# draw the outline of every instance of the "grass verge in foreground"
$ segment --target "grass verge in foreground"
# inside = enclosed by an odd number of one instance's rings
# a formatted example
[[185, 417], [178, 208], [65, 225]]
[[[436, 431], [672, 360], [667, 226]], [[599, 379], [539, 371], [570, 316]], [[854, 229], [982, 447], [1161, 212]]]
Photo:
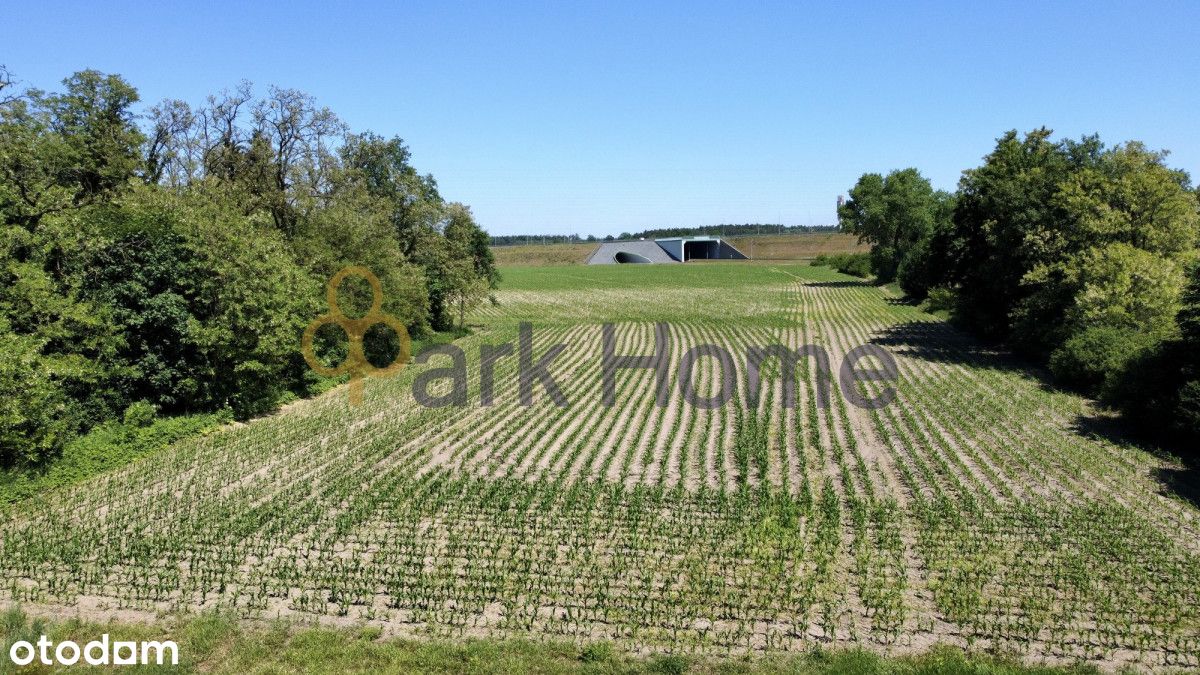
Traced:
[[988, 654], [966, 654], [951, 647], [937, 647], [920, 657], [882, 657], [862, 650], [818, 651], [792, 655], [715, 658], [697, 658], [669, 655], [631, 656], [603, 642], [580, 646], [564, 642], [474, 639], [452, 642], [381, 638], [377, 628], [339, 629], [301, 627], [281, 622], [259, 628], [246, 628], [225, 617], [209, 614], [157, 625], [52, 621], [31, 618], [17, 608], [7, 610], [0, 619], [0, 673], [28, 673], [51, 672], [57, 667], [35, 664], [17, 669], [8, 656], [11, 644], [22, 639], [34, 644], [43, 633], [55, 644], [66, 639], [82, 645], [107, 633], [111, 640], [174, 640], [179, 646], [179, 667], [150, 666], [140, 670], [158, 671], [234, 673], [416, 673], [681, 673], [912, 674], [973, 673], [977, 674], [1096, 673], [1093, 667], [1060, 668], [1024, 666], [1012, 660]]

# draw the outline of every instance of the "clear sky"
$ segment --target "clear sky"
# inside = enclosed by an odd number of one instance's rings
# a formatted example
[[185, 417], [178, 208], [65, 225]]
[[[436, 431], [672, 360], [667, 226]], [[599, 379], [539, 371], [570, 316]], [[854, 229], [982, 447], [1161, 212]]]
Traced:
[[616, 233], [652, 227], [753, 222], [824, 225], [835, 221], [834, 202], [864, 172], [916, 166], [940, 188], [953, 189], [962, 169], [975, 166], [1004, 130], [1047, 126], [1068, 137], [1097, 132], [1109, 144], [1133, 138], [1172, 151], [1171, 163], [1196, 175], [1200, 168], [1200, 2], [1050, 2], [840, 3], [560, 2], [540, 4], [431, 2], [323, 3], [289, 2], [267, 7], [245, 0], [231, 3], [8, 2], [0, 13], [0, 61], [26, 83], [52, 90], [71, 72], [88, 67], [121, 74], [138, 87], [147, 104], [169, 96], [200, 104], [205, 95], [248, 79], [262, 92], [268, 84], [303, 89], [355, 128], [404, 137], [420, 171], [434, 173], [446, 198], [470, 204], [481, 224], [494, 233]]

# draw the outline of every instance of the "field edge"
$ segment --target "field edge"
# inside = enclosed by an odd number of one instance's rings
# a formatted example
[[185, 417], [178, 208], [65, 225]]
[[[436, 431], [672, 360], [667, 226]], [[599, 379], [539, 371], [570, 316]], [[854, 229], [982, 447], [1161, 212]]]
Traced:
[[33, 608], [34, 616], [14, 604], [0, 614], [0, 673], [52, 672], [53, 668], [36, 663], [17, 669], [8, 656], [12, 644], [23, 639], [34, 644], [44, 634], [55, 644], [68, 639], [82, 645], [107, 633], [111, 640], [175, 640], [179, 646], [179, 666], [140, 668], [168, 672], [239, 673], [278, 672], [334, 673], [355, 672], [394, 673], [483, 673], [506, 672], [571, 673], [779, 673], [816, 674], [857, 673], [963, 673], [1020, 675], [1101, 672], [1091, 665], [1057, 666], [1023, 663], [1016, 656], [982, 652], [966, 652], [954, 646], [936, 645], [918, 655], [886, 656], [858, 648], [815, 649], [800, 653], [765, 653], [719, 657], [627, 652], [608, 642], [575, 643], [570, 641], [475, 638], [460, 640], [381, 637], [377, 627], [366, 625], [332, 627], [280, 620], [246, 622], [215, 612], [189, 616], [165, 616], [153, 624], [112, 620], [104, 623], [56, 616]]

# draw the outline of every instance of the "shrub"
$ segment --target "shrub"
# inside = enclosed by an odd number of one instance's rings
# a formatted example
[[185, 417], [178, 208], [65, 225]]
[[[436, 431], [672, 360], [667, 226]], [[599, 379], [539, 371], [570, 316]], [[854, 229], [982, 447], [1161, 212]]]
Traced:
[[811, 263], [816, 266], [828, 266], [842, 273], [863, 278], [871, 277], [871, 256], [866, 253], [841, 253], [843, 254], [818, 255]]
[[929, 290], [927, 297], [927, 308], [929, 312], [946, 311], [950, 311], [955, 308], [957, 301], [957, 294], [953, 289], [945, 287], [939, 287]]
[[901, 255], [895, 247], [884, 245], [874, 245], [867, 257], [870, 271], [881, 281], [890, 282], [896, 279], [899, 265], [897, 258]]
[[25, 499], [60, 486], [69, 485], [159, 451], [184, 438], [200, 435], [232, 420], [234, 416], [228, 411], [177, 417], [166, 417], [147, 420], [143, 415], [147, 410], [143, 401], [130, 406], [133, 415], [127, 413], [125, 422], [110, 421], [97, 426], [84, 435], [71, 439], [52, 463], [41, 467], [0, 471], [0, 505]]
[[1148, 435], [1169, 445], [1173, 451], [1181, 455], [1200, 459], [1200, 376], [1195, 349], [1184, 340], [1173, 339], [1162, 342], [1126, 363], [1122, 371], [1109, 379], [1104, 387], [1103, 398], [1105, 402], [1121, 410], [1126, 421]]
[[649, 671], [656, 673], [660, 673], [664, 675], [681, 675], [688, 671], [688, 662], [684, 657], [677, 655], [664, 655], [656, 658], [649, 663]]
[[928, 240], [923, 240], [913, 246], [901, 261], [897, 270], [897, 279], [900, 286], [908, 296], [916, 300], [921, 300], [927, 297], [935, 282], [935, 273]]
[[580, 660], [585, 663], [598, 663], [612, 661], [615, 657], [615, 652], [612, 644], [604, 642], [599, 642], [587, 645], [583, 648], [580, 656]]
[[1192, 380], [1185, 383], [1179, 390], [1178, 401], [1176, 408], [1176, 423], [1182, 432], [1194, 440], [1200, 435], [1200, 380]]
[[842, 263], [837, 266], [838, 271], [843, 273], [862, 278], [867, 278], [871, 276], [871, 266], [868, 254], [850, 254]]
[[1051, 354], [1049, 364], [1051, 370], [1057, 378], [1066, 384], [1080, 388], [1090, 393], [1097, 393], [1109, 377], [1114, 377], [1124, 369], [1126, 364], [1153, 345], [1155, 339], [1151, 336], [1131, 329], [1105, 326], [1086, 329], [1070, 338]]
[[130, 404], [125, 411], [123, 417], [125, 425], [132, 427], [145, 427], [152, 423], [157, 415], [158, 407], [146, 401], [142, 400]]
[[1102, 393], [1103, 400], [1108, 404], [1122, 411], [1125, 421], [1151, 435], [1169, 436], [1169, 427], [1173, 426], [1172, 414], [1178, 404], [1178, 395], [1181, 384], [1178, 367], [1173, 367], [1181, 355], [1181, 344], [1177, 341], [1167, 341], [1127, 362], [1119, 375], [1109, 378]]
[[59, 453], [64, 443], [70, 439], [72, 429], [63, 414], [67, 404], [60, 385], [54, 377], [56, 365], [39, 354], [44, 342], [33, 337], [20, 335], [10, 332], [8, 322], [0, 316], [0, 468], [31, 465], [41, 462]]

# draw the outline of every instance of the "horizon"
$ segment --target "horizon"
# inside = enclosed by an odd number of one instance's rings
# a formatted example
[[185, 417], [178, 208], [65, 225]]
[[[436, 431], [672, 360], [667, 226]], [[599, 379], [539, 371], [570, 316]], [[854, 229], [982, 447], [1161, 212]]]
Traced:
[[[1190, 122], [1199, 105], [1200, 51], [1192, 37], [1197, 7], [1186, 3], [1158, 3], [1151, 9], [1092, 3], [1021, 4], [996, 8], [930, 3], [901, 8], [879, 4], [848, 8], [759, 7], [749, 11], [716, 5], [455, 7], [372, 5], [334, 21], [315, 4], [300, 5], [283, 18], [264, 8], [218, 3], [196, 9], [132, 3], [124, 13], [83, 12], [68, 4], [13, 7], [1, 60], [23, 83], [53, 92], [70, 73], [89, 68], [119, 74], [139, 89], [141, 111], [166, 97], [200, 104], [205, 96], [249, 79], [260, 94], [270, 85], [305, 90], [354, 129], [404, 138], [419, 172], [433, 174], [445, 198], [467, 204], [490, 235], [613, 235], [650, 229], [754, 222], [812, 226], [836, 224], [835, 202], [861, 174], [915, 166], [936, 188], [953, 191], [962, 171], [979, 164], [1004, 131], [1050, 127], [1058, 138], [1098, 134], [1108, 147], [1134, 139], [1170, 152], [1169, 165], [1193, 173], [1200, 168], [1200, 143]], [[145, 42], [109, 38], [123, 32], [148, 35]]]
[[[492, 239], [524, 239], [531, 240], [552, 238], [559, 239], [565, 238], [584, 243], [594, 241], [613, 241], [702, 237], [725, 237], [738, 238], [750, 236], [769, 236], [815, 234], [845, 233], [838, 223], [810, 225], [777, 223], [719, 223], [669, 228], [651, 228], [633, 232], [623, 231], [617, 234], [599, 235], [571, 233], [543, 233], [539, 232], [502, 235], [491, 234]], [[758, 227], [758, 232], [733, 233], [704, 231], [716, 228], [742, 228], [745, 227]], [[693, 231], [688, 234], [652, 234], [656, 232], [674, 231], [681, 230]], [[492, 245], [522, 245], [509, 242], [497, 244], [494, 240]], [[774, 231], [765, 228], [780, 228]], [[526, 243], [537, 243], [535, 240]]]

